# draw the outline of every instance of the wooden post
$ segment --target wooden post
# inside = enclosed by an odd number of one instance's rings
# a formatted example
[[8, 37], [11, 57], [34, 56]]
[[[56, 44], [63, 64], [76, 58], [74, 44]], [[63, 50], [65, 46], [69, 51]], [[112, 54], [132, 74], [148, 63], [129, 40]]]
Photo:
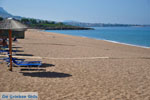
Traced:
[[9, 70], [12, 71], [12, 30], [9, 30], [9, 52], [10, 64]]

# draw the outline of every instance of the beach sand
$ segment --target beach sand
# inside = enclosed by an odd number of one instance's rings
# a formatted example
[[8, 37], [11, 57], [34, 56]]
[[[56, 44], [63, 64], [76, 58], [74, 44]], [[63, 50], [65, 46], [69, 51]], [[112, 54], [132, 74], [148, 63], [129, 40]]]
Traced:
[[17, 42], [12, 44], [18, 47], [18, 51], [19, 50], [23, 52], [18, 52], [16, 56], [23, 58], [27, 60], [42, 60], [43, 64], [40, 69], [34, 68], [31, 70], [26, 70], [30, 68], [22, 67], [21, 68], [15, 67], [13, 68], [13, 72], [9, 72], [6, 63], [0, 64], [0, 92], [38, 92], [39, 96], [39, 100], [150, 100], [150, 49], [119, 44], [107, 42], [105, 41], [73, 36], [44, 32], [36, 30], [28, 30], [26, 33], [26, 38], [21, 40], [21, 39]]

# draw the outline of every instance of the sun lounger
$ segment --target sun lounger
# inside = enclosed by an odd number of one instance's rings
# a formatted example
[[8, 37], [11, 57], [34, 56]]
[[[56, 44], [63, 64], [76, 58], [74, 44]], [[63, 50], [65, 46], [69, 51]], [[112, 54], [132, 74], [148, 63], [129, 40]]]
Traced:
[[0, 50], [0, 54], [3, 54], [9, 52], [9, 51], [4, 50]]
[[[6, 58], [0, 58], [0, 60], [2, 60], [8, 64], [10, 63], [10, 61], [9, 57], [4, 57]], [[20, 61], [24, 61], [26, 59], [22, 59], [14, 58], [15, 60]], [[1, 61], [0, 63], [2, 63]]]
[[41, 61], [27, 61], [19, 60], [19, 61], [13, 58], [12, 59], [12, 60], [15, 65], [20, 67], [21, 66], [28, 66], [26, 67], [35, 66], [39, 67], [43, 64], [42, 63]]
[[[9, 63], [10, 61], [9, 57], [4, 57], [6, 58], [0, 58], [0, 60], [5, 60], [3, 61]], [[12, 59], [19, 61], [24, 61], [26, 59], [22, 59], [14, 58]]]
[[[7, 53], [8, 55], [9, 51], [10, 50], [0, 50], [0, 54]], [[11, 51], [16, 53], [17, 51], [18, 50], [13, 50]]]

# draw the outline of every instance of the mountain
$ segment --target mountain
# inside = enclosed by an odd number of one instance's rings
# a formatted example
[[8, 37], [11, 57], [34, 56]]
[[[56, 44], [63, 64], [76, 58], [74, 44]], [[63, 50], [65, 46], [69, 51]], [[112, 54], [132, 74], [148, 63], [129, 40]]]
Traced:
[[12, 18], [16, 19], [24, 24], [25, 24], [29, 27], [28, 28], [34, 29], [38, 29], [53, 30], [88, 30], [93, 28], [77, 27], [79, 26], [66, 25], [60, 22], [49, 21], [40, 19], [28, 18], [23, 17], [19, 16], [14, 16], [6, 11], [1, 7], [0, 8], [0, 17], [7, 18], [11, 17]]
[[13, 17], [13, 16], [6, 11], [1, 7], [0, 8], [0, 16], [4, 18]]
[[21, 19], [23, 17], [20, 16], [14, 16], [6, 11], [6, 10], [1, 7], [0, 8], [0, 17], [7, 18], [12, 17], [10, 18]]
[[[126, 24], [112, 24], [98, 23], [87, 23], [74, 21], [68, 20], [64, 22], [63, 23], [62, 25], [57, 24], [59, 25], [56, 24], [59, 22], [55, 22], [55, 25], [50, 25], [52, 26], [59, 26], [59, 27], [61, 26], [60, 30], [61, 28], [62, 30], [62, 26], [64, 27], [63, 29], [92, 29], [90, 28], [83, 28], [86, 27], [121, 27], [136, 26], [145, 26], [143, 25]], [[31, 18], [27, 18], [19, 16], [15, 16], [9, 13], [1, 7], [0, 8], [0, 17], [7, 18], [9, 17], [14, 18], [19, 20], [23, 19], [32, 20], [36, 20], [37, 23], [36, 28], [40, 28], [43, 27], [43, 26], [44, 25], [40, 26], [40, 23], [37, 22], [42, 22], [47, 20], [37, 19]], [[44, 27], [45, 29], [50, 29], [50, 28], [49, 26], [45, 26], [46, 25], [45, 23]], [[63, 26], [63, 24], [67, 25], [65, 26]], [[77, 27], [72, 27], [72, 26], [76, 26]], [[54, 28], [58, 29], [56, 27]], [[48, 21], [51, 22], [53, 21]]]
[[91, 27], [102, 26], [102, 23], [87, 23], [83, 22], [71, 21], [65, 21], [64, 24], [71, 25], [79, 26], [84, 27]]
[[63, 23], [67, 25], [70, 25], [82, 27], [129, 27], [133, 26], [138, 27], [147, 27], [148, 26], [149, 28], [150, 25], [145, 25], [131, 24], [118, 24], [104, 23], [87, 23], [83, 22], [71, 21], [64, 21]]

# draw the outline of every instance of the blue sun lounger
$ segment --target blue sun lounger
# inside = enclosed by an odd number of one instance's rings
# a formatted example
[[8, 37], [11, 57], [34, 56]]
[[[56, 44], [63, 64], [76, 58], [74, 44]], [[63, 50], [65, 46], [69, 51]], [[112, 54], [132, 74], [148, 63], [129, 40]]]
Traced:
[[[0, 50], [0, 53], [9, 53], [9, 50]], [[16, 53], [17, 51], [18, 50], [13, 50], [11, 51]]]
[[29, 61], [19, 60], [19, 61], [13, 58], [12, 59], [12, 60], [14, 64], [15, 65], [20, 67], [21, 66], [28, 66], [26, 67], [35, 66], [39, 67], [43, 64], [42, 63], [41, 61]]
[[[6, 58], [0, 58], [0, 60], [4, 60], [5, 62], [9, 63], [10, 61], [9, 57], [4, 57]], [[15, 60], [24, 61], [26, 59], [24, 59], [12, 58]]]
[[[9, 57], [4, 57], [6, 58], [0, 58], [0, 60], [2, 60], [8, 64], [10, 63], [10, 61]], [[26, 59], [22, 59], [14, 58], [15, 60], [24, 61]], [[0, 63], [2, 63], [1, 61]]]

